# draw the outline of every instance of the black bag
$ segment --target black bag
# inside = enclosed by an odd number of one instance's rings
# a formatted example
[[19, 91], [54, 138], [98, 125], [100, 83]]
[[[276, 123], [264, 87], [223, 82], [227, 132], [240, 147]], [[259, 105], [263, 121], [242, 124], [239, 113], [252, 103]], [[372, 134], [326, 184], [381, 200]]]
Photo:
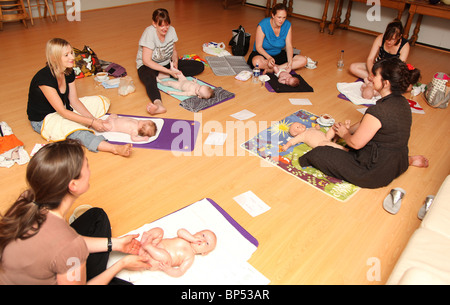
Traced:
[[232, 50], [232, 54], [236, 56], [245, 56], [247, 53], [249, 49], [250, 41], [250, 34], [245, 32], [245, 28], [240, 25], [238, 29], [232, 30], [232, 35], [233, 35], [229, 43], [229, 46], [230, 44]]

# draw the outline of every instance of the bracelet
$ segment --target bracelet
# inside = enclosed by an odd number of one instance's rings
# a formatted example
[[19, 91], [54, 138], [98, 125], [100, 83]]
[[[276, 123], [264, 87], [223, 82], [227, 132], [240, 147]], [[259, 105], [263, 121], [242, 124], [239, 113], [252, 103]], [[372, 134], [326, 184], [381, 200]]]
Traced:
[[94, 122], [95, 118], [93, 118], [91, 124], [87, 127], [90, 128], [91, 128]]
[[107, 240], [107, 246], [108, 252], [111, 252], [112, 250], [112, 242], [111, 237], [108, 237]]

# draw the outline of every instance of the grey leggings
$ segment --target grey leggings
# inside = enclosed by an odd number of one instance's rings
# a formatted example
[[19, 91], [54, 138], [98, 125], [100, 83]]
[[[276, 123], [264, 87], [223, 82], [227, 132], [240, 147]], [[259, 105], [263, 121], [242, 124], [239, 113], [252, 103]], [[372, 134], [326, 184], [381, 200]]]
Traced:
[[[106, 138], [102, 136], [96, 136], [93, 132], [85, 130], [78, 130], [69, 135], [68, 138], [75, 140], [77, 140], [90, 151], [94, 152], [98, 152], [98, 148], [99, 144], [103, 141], [106, 141]], [[38, 132], [40, 135], [43, 122], [44, 121], [30, 121], [32, 127], [34, 131]]]

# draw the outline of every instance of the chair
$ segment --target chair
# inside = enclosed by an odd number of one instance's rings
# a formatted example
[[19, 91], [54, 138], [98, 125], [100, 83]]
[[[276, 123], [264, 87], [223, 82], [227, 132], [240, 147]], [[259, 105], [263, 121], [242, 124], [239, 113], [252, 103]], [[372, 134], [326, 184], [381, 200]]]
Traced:
[[30, 4], [30, 0], [27, 0], [27, 7], [29, 12], [31, 24], [34, 25], [32, 10], [32, 8], [36, 7], [38, 12], [39, 18], [42, 18], [41, 9], [41, 7], [44, 7], [44, 15], [42, 16], [47, 17], [47, 11], [53, 23], [53, 15], [50, 9], [50, 7], [47, 0], [44, 0], [42, 4], [40, 1], [41, 0], [35, 0], [35, 4]]
[[[277, 4], [277, 0], [267, 0], [266, 5], [266, 17], [267, 17], [271, 16], [271, 12], [273, 7]], [[290, 0], [288, 4], [287, 1], [288, 0], [283, 0], [282, 2], [286, 7], [288, 16], [290, 16], [292, 15], [293, 7], [293, 0]]]
[[27, 29], [27, 24], [26, 20], [28, 16], [24, 6], [22, 0], [16, 1], [0, 0], [0, 30], [3, 30], [3, 22], [22, 21]]
[[66, 2], [68, 0], [51, 0], [53, 5], [53, 11], [55, 16], [56, 22], [57, 20], [57, 16], [56, 3], [61, 2], [63, 6], [64, 11], [64, 15], [67, 15]]

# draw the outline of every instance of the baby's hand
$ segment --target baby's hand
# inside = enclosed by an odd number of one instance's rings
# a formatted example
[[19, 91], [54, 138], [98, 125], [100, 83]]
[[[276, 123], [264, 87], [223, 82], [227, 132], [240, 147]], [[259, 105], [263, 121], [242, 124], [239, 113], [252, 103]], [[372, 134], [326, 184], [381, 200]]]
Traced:
[[289, 141], [287, 143], [282, 146], [281, 145], [281, 149], [284, 151], [287, 151], [292, 145]]

